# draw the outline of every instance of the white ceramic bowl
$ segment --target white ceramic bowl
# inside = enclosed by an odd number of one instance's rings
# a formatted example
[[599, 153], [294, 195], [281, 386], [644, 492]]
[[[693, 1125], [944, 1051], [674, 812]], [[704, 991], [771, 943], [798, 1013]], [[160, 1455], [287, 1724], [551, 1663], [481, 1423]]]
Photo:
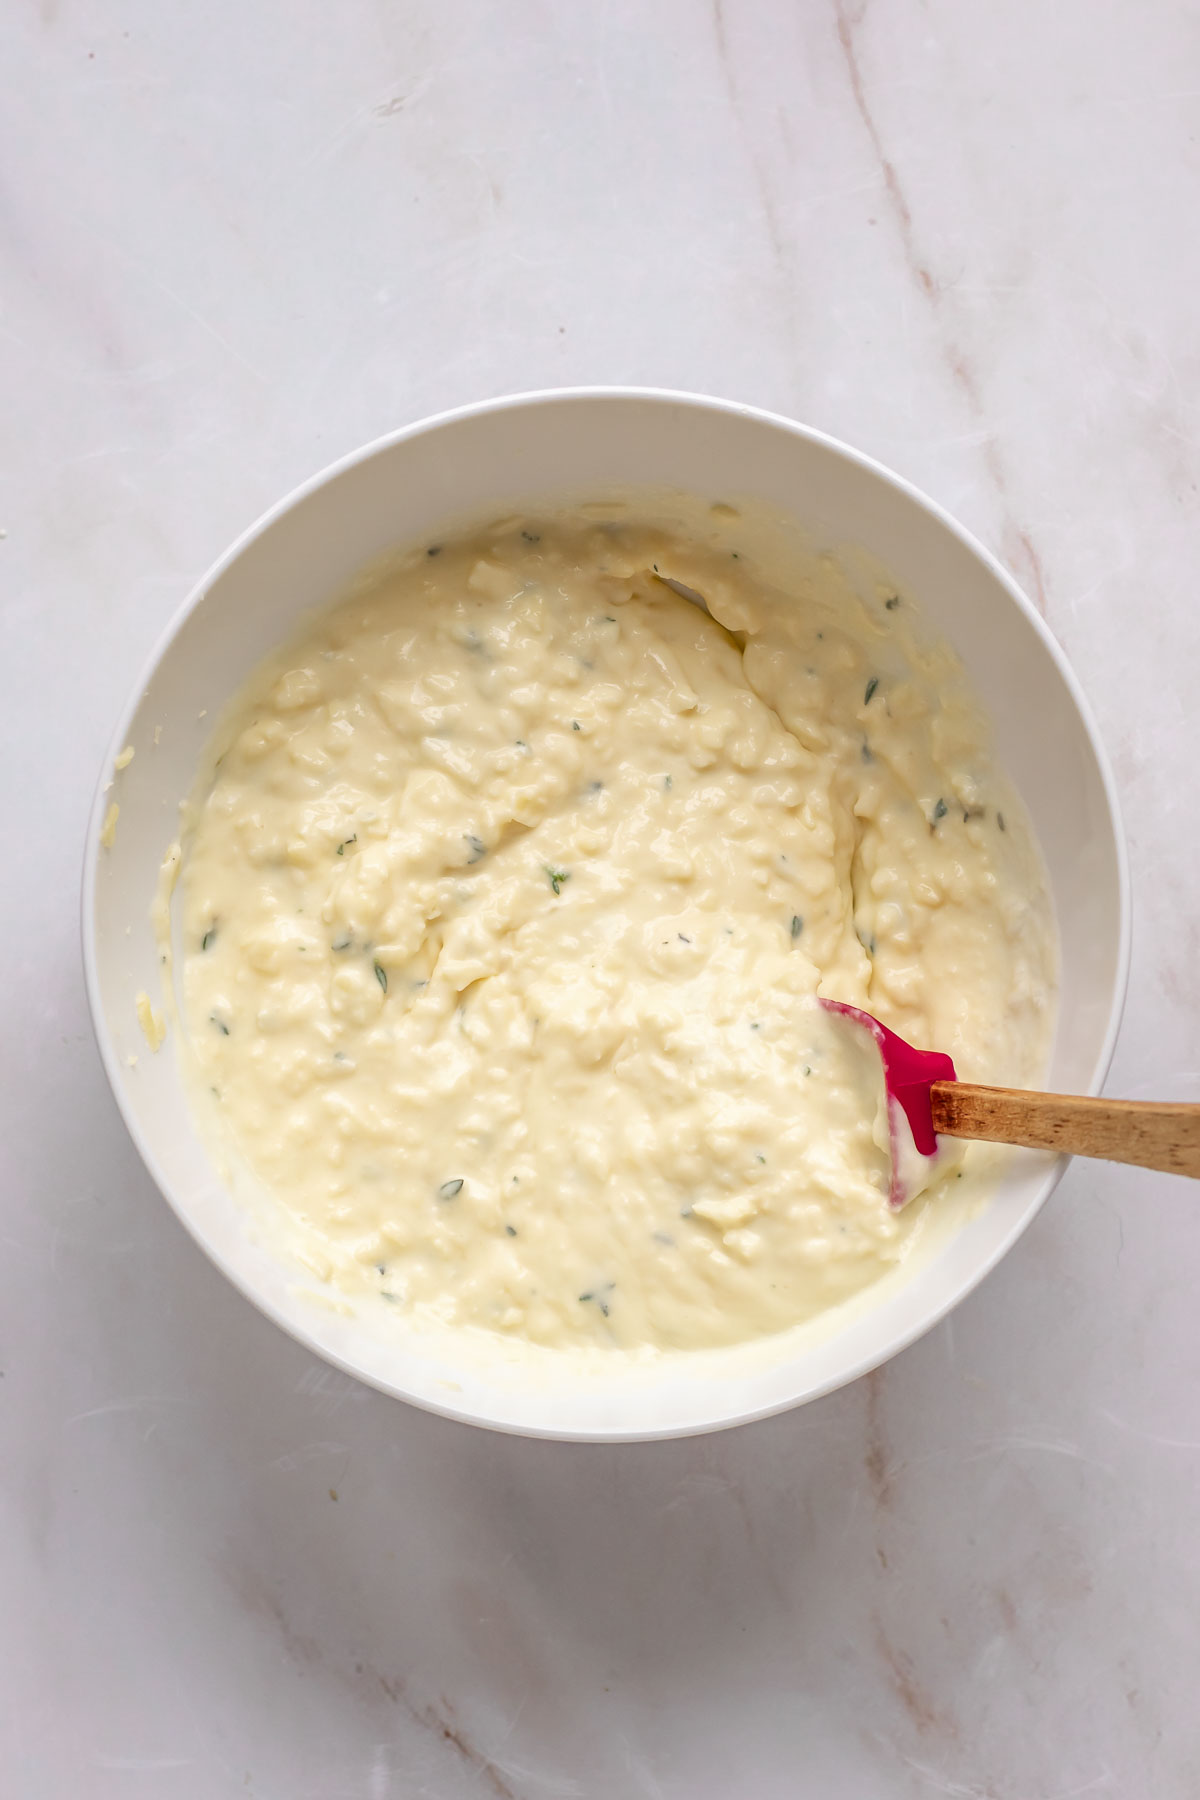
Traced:
[[[160, 861], [213, 719], [256, 662], [292, 630], [298, 612], [331, 598], [369, 561], [458, 517], [493, 515], [581, 491], [676, 488], [710, 499], [753, 498], [793, 515], [822, 543], [859, 546], [878, 557], [957, 649], [995, 722], [999, 756], [1025, 798], [1046, 858], [1062, 937], [1061, 1011], [1050, 1081], [1062, 1091], [1095, 1091], [1107, 1071], [1124, 995], [1128, 956], [1127, 869], [1112, 780], [1089, 710], [1060, 649], [1006, 572], [942, 511], [893, 474], [827, 437], [746, 407], [666, 392], [596, 389], [519, 396], [448, 413], [368, 446], [303, 486], [246, 533], [206, 576], [164, 634], [117, 727], [87, 833], [82, 935], [89, 997], [104, 1065], [133, 1140], [162, 1192], [212, 1261], [268, 1316], [323, 1357], [382, 1390], [459, 1419], [537, 1435], [600, 1439], [664, 1437], [746, 1422], [823, 1394], [872, 1368], [914, 1340], [972, 1290], [1024, 1230], [1052, 1189], [1063, 1164], [1018, 1160], [986, 1208], [922, 1263], [809, 1329], [752, 1348], [653, 1361], [642, 1367], [602, 1357], [584, 1377], [535, 1376], [502, 1354], [487, 1362], [380, 1336], [360, 1322], [316, 1305], [250, 1232], [247, 1216], [223, 1189], [190, 1117], [171, 1034], [158, 1056], [149, 1055], [135, 1025], [134, 994], [144, 988], [158, 1001], [160, 967], [148, 913]], [[118, 778], [119, 828], [111, 851], [99, 845], [112, 757], [128, 742], [137, 757]]]

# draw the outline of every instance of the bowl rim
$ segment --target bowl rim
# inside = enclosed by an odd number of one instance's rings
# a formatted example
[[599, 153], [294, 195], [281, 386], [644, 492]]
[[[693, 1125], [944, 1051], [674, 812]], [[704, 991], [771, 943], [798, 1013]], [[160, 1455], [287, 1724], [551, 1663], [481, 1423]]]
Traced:
[[158, 634], [117, 717], [97, 777], [84, 842], [81, 888], [81, 949], [92, 1032], [113, 1097], [138, 1156], [177, 1220], [222, 1275], [264, 1316], [314, 1355], [375, 1390], [448, 1420], [513, 1435], [568, 1442], [644, 1442], [707, 1434], [760, 1421], [823, 1397], [867, 1375], [926, 1335], [981, 1285], [1034, 1221], [1058, 1184], [1071, 1158], [1057, 1157], [1038, 1190], [988, 1254], [948, 1297], [881, 1347], [859, 1357], [844, 1370], [789, 1397], [696, 1423], [641, 1429], [588, 1429], [515, 1423], [404, 1388], [356, 1362], [316, 1344], [299, 1322], [285, 1315], [215, 1248], [177, 1199], [125, 1096], [117, 1051], [105, 1024], [96, 944], [95, 911], [101, 833], [110, 771], [146, 690], [182, 628], [223, 574], [283, 517], [335, 479], [404, 442], [468, 419], [498, 413], [592, 401], [660, 403], [745, 419], [807, 441], [840, 460], [883, 481], [934, 520], [985, 567], [1033, 629], [1057, 669], [1082, 724], [1101, 781], [1115, 853], [1117, 880], [1117, 953], [1107, 1025], [1087, 1088], [1089, 1095], [1100, 1092], [1112, 1064], [1129, 987], [1132, 929], [1129, 853], [1113, 771], [1090, 703], [1065, 653], [1038, 610], [1000, 560], [937, 501], [887, 465], [833, 435], [769, 409], [701, 393], [650, 386], [587, 384], [519, 391], [445, 409], [381, 435], [338, 458], [299, 483], [257, 517], [204, 572]]

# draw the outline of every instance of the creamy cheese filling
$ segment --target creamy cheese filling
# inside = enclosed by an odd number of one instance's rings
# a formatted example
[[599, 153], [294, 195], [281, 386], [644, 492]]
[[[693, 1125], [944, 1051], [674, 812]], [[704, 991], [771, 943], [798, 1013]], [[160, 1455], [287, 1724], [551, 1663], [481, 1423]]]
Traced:
[[904, 1256], [961, 1171], [962, 1147], [942, 1151], [923, 1200], [892, 1211], [881, 1071], [869, 1043], [814, 1004], [818, 992], [867, 1008], [916, 1044], [948, 1050], [964, 1078], [1027, 1082], [1041, 1075], [1054, 1015], [1055, 936], [1044, 876], [1023, 810], [990, 757], [987, 727], [948, 648], [922, 641], [911, 600], [882, 585], [864, 596], [829, 562], [784, 594], [756, 576], [749, 556], [646, 525], [561, 518], [503, 523], [464, 542], [426, 547], [334, 609], [255, 674], [227, 714], [186, 821], [182, 883], [182, 987], [190, 1056], [228, 1142], [287, 1216], [306, 1261], [340, 1291], [404, 1320], [487, 1327], [544, 1345], [690, 1348], [735, 1342], [791, 1326], [872, 1282]]

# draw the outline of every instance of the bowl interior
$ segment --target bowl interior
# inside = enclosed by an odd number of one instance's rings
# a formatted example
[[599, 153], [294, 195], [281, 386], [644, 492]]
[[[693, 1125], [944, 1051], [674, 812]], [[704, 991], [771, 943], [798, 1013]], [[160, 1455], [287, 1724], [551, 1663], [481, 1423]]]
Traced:
[[[446, 416], [371, 447], [301, 490], [233, 547], [168, 630], [113, 739], [113, 752], [130, 743], [137, 755], [95, 805], [85, 867], [84, 938], [90, 998], [108, 1073], [132, 1134], [164, 1194], [211, 1257], [273, 1319], [339, 1365], [386, 1390], [457, 1417], [545, 1435], [634, 1438], [708, 1429], [761, 1415], [830, 1390], [908, 1344], [969, 1291], [1018, 1235], [1053, 1185], [1057, 1166], [1045, 1158], [1016, 1157], [991, 1202], [928, 1257], [814, 1327], [744, 1349], [636, 1365], [602, 1358], [569, 1381], [502, 1353], [463, 1357], [460, 1346], [389, 1341], [323, 1305], [255, 1239], [246, 1214], [225, 1191], [192, 1124], [171, 1032], [157, 1056], [140, 1037], [133, 1001], [141, 988], [160, 1004], [159, 961], [148, 912], [161, 860], [215, 716], [257, 661], [294, 629], [298, 613], [331, 599], [368, 562], [457, 518], [478, 518], [585, 492], [680, 489], [707, 500], [750, 498], [795, 517], [819, 544], [865, 549], [918, 598], [929, 625], [955, 646], [994, 722], [998, 756], [1024, 797], [1047, 862], [1062, 942], [1060, 1019], [1049, 1082], [1063, 1091], [1088, 1091], [1104, 1078], [1123, 994], [1127, 952], [1125, 865], [1110, 778], [1085, 705], [1059, 651], [1004, 572], [930, 504], [885, 471], [826, 439], [764, 414], [681, 396], [604, 391], [523, 397]], [[99, 827], [110, 799], [121, 805], [114, 847], [100, 848]]]

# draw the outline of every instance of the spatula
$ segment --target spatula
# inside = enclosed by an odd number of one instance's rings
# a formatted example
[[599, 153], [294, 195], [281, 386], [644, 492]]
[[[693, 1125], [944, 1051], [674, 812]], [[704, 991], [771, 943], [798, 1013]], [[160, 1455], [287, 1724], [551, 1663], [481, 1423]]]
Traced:
[[958, 1082], [952, 1059], [943, 1053], [917, 1050], [864, 1010], [837, 1000], [821, 998], [820, 1005], [870, 1033], [879, 1048], [885, 1080], [892, 1168], [889, 1202], [900, 1209], [923, 1185], [939, 1134], [1016, 1145], [1113, 1161], [1200, 1178], [1200, 1104], [1135, 1101], [1060, 1095]]

